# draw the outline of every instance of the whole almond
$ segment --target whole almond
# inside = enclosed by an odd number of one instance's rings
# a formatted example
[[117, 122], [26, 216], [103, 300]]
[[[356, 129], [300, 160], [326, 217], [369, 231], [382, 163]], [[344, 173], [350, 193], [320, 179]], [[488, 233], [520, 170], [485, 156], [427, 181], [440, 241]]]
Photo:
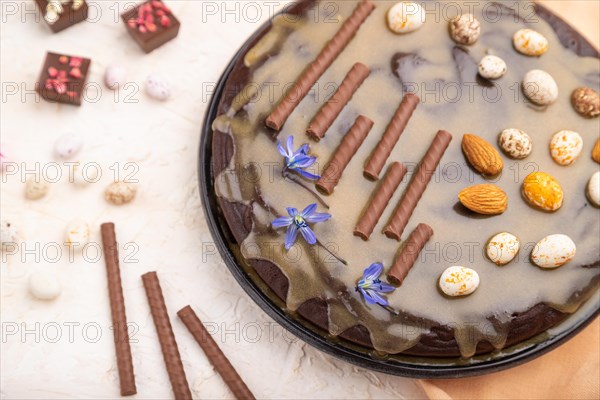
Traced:
[[503, 213], [507, 209], [508, 201], [506, 193], [496, 185], [490, 184], [480, 184], [463, 189], [458, 196], [460, 202], [468, 209], [476, 213], [486, 215], [495, 215]]
[[485, 176], [496, 176], [503, 170], [503, 161], [501, 155], [493, 146], [484, 139], [476, 135], [470, 134], [464, 134], [462, 142], [462, 149], [467, 159], [474, 169]]
[[592, 159], [596, 162], [600, 164], [600, 139], [598, 139], [595, 144], [592, 151]]

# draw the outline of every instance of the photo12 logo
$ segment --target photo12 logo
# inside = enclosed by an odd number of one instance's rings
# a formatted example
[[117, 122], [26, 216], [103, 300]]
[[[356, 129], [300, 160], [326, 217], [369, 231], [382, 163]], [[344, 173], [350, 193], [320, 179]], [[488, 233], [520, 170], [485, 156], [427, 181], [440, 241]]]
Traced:
[[99, 162], [89, 161], [83, 162], [79, 161], [45, 162], [26, 163], [24, 162], [2, 161], [2, 183], [8, 183], [11, 179], [15, 179], [23, 183], [30, 181], [36, 182], [57, 183], [66, 179], [70, 183], [81, 185], [85, 185], [99, 182], [106, 173], [115, 182], [140, 183], [136, 177], [140, 169], [139, 163], [131, 162], [121, 163], [115, 162], [105, 168]]

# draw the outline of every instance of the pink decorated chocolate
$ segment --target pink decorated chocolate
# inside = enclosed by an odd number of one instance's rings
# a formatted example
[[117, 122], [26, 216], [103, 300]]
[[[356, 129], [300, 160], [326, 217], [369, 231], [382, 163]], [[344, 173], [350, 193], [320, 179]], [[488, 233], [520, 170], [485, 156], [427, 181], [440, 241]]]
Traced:
[[355, 228], [354, 235], [361, 237], [364, 241], [368, 240], [391, 198], [403, 179], [407, 171], [406, 167], [402, 163], [394, 162], [390, 166], [383, 180], [377, 189], [366, 209]]
[[326, 132], [352, 97], [356, 91], [370, 74], [369, 68], [365, 65], [361, 63], [356, 63], [347, 74], [335, 93], [323, 106], [313, 119], [308, 128], [307, 133], [313, 140], [318, 141], [323, 138]]
[[364, 170], [364, 174], [367, 178], [377, 180], [381, 171], [407, 125], [420, 100], [418, 96], [409, 92], [404, 97], [377, 146], [372, 153], [370, 158]]
[[293, 111], [307, 94], [317, 81], [329, 67], [351, 40], [362, 24], [371, 13], [375, 7], [371, 1], [367, 0], [362, 0], [332, 39], [328, 42], [316, 59], [307, 67], [299, 78], [284, 96], [280, 102], [272, 112], [266, 119], [266, 125], [274, 130], [279, 131]]

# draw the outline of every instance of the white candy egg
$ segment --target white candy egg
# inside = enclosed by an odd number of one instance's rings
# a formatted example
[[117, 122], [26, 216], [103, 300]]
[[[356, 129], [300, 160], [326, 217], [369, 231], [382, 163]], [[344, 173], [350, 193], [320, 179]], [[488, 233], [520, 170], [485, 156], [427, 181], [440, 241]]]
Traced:
[[600, 207], [600, 171], [598, 171], [593, 174], [588, 183], [587, 188], [587, 195], [590, 202], [596, 207]]
[[169, 98], [171, 94], [171, 90], [169, 82], [161, 75], [154, 73], [147, 77], [146, 82], [146, 91], [149, 96], [157, 100], [164, 101]]
[[68, 159], [72, 157], [78, 153], [81, 149], [83, 145], [83, 140], [80, 135], [72, 134], [65, 134], [56, 140], [54, 145], [54, 149], [56, 156], [62, 159]]
[[487, 79], [498, 79], [507, 73], [507, 66], [504, 60], [499, 57], [492, 55], [487, 55], [481, 59], [478, 68], [479, 74], [483, 77]]
[[411, 32], [417, 30], [425, 23], [426, 15], [425, 11], [420, 4], [413, 2], [399, 2], [390, 8], [387, 14], [387, 21], [389, 29], [395, 33], [402, 34]]
[[61, 284], [57, 278], [53, 273], [46, 271], [36, 271], [30, 275], [28, 286], [30, 294], [34, 297], [40, 300], [52, 300], [56, 298], [61, 294], [62, 290]]
[[577, 160], [580, 155], [583, 148], [583, 140], [580, 134], [576, 132], [568, 130], [563, 130], [554, 134], [550, 143], [550, 150], [553, 160], [558, 164], [564, 166], [570, 165]]
[[487, 255], [489, 259], [498, 265], [504, 265], [515, 259], [520, 247], [520, 240], [514, 235], [507, 232], [502, 232], [492, 237], [488, 243], [486, 249]]
[[553, 234], [545, 237], [536, 244], [531, 254], [531, 260], [538, 266], [545, 269], [551, 269], [559, 267], [570, 261], [575, 257], [576, 251], [576, 246], [572, 239], [566, 235], [562, 234]]
[[529, 56], [540, 56], [548, 50], [548, 40], [540, 33], [531, 29], [520, 29], [513, 36], [513, 44], [516, 50], [520, 53]]
[[111, 65], [107, 67], [105, 72], [104, 79], [105, 85], [109, 88], [115, 90], [117, 89], [125, 83], [127, 78], [127, 68], [121, 65]]
[[463, 296], [471, 294], [478, 288], [480, 281], [479, 277], [476, 271], [472, 270], [472, 269], [460, 266], [453, 266], [446, 269], [442, 274], [439, 280], [439, 286], [443, 293], [452, 297]]
[[78, 219], [71, 222], [67, 227], [66, 238], [66, 242], [65, 242], [67, 246], [76, 246], [77, 248], [81, 248], [89, 242], [90, 234], [90, 230], [88, 224], [82, 220]]
[[557, 83], [550, 74], [542, 70], [529, 70], [524, 77], [522, 85], [525, 96], [534, 103], [540, 105], [549, 105], [556, 101], [559, 93]]

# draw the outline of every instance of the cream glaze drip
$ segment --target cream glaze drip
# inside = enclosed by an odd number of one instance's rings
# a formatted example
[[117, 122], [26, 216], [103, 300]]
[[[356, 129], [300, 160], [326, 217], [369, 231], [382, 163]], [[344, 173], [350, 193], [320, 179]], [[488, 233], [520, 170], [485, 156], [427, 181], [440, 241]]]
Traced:
[[[418, 31], [404, 35], [392, 34], [385, 25], [385, 14], [394, 2], [377, 1], [377, 7], [345, 49], [291, 116], [277, 138], [282, 141], [293, 134], [296, 147], [308, 142], [319, 163], [312, 172], [320, 172], [359, 113], [371, 118], [376, 124], [346, 170], [333, 195], [326, 197], [333, 219], [313, 226], [316, 235], [350, 263], [346, 268], [317, 246], [306, 246], [301, 237], [288, 253], [283, 248], [285, 229], [270, 233], [267, 227], [275, 216], [254, 202], [254, 229], [242, 245], [243, 257], [269, 260], [279, 267], [290, 281], [286, 307], [293, 311], [309, 298], [320, 297], [329, 301], [330, 334], [337, 335], [358, 322], [368, 327], [376, 351], [395, 354], [413, 346], [434, 322], [454, 327], [461, 352], [466, 358], [472, 355], [479, 340], [488, 340], [497, 348], [503, 348], [511, 315], [542, 302], [572, 314], [598, 287], [598, 268], [581, 268], [599, 260], [600, 213], [587, 202], [584, 191], [589, 178], [599, 167], [590, 159], [591, 149], [598, 136], [598, 119], [588, 121], [575, 113], [569, 103], [570, 91], [579, 86], [598, 87], [598, 59], [580, 57], [563, 47], [551, 27], [543, 20], [531, 25], [506, 16], [497, 22], [487, 22], [481, 15], [482, 5], [474, 10], [482, 25], [482, 36], [467, 54], [455, 51], [455, 57], [472, 57], [475, 63], [489, 50], [508, 62], [508, 74], [496, 82], [503, 95], [496, 101], [485, 101], [498, 93], [475, 84], [476, 64], [457, 70], [453, 57], [454, 44], [447, 33], [447, 21], [429, 13], [426, 24]], [[306, 191], [281, 177], [282, 159], [263, 120], [282, 96], [282, 86], [295, 80], [356, 7], [356, 1], [340, 1], [338, 15], [330, 16], [330, 8], [316, 6], [302, 19], [280, 17], [274, 21], [276, 26], [246, 58], [246, 66], [257, 62], [248, 89], [239, 94], [229, 112], [215, 119], [213, 127], [234, 137], [235, 155], [229, 168], [216, 178], [216, 193], [230, 201], [250, 204], [257, 185], [265, 202], [283, 216], [288, 205], [301, 209], [316, 200]], [[367, 306], [353, 288], [367, 266], [380, 260], [388, 271], [401, 244], [381, 234], [406, 187], [414, 169], [439, 129], [449, 130], [454, 138], [437, 171], [405, 230], [403, 241], [420, 221], [431, 225], [435, 233], [401, 287], [387, 296], [392, 307], [419, 320], [397, 318], [378, 306]], [[509, 209], [501, 216], [483, 218], [463, 213], [457, 205], [457, 194], [462, 188], [487, 181], [468, 168], [460, 146], [463, 133], [476, 133], [496, 146], [498, 133], [507, 128], [520, 128], [531, 135], [534, 152], [525, 160], [517, 161], [504, 157], [505, 167], [501, 177], [493, 181], [509, 194]], [[386, 165], [401, 160], [410, 169], [367, 243], [351, 234], [377, 183], [363, 179], [362, 169], [403, 96], [403, 84], [421, 96], [421, 102]], [[363, 62], [373, 71], [319, 143], [310, 142], [305, 132], [311, 119], [355, 62]], [[520, 196], [521, 184], [526, 175], [536, 169], [550, 173], [562, 184], [565, 194], [564, 206], [551, 215], [530, 208]], [[541, 270], [528, 261], [533, 244], [552, 233], [566, 233], [577, 243], [577, 254], [573, 262], [555, 270]], [[544, 69], [556, 79], [560, 92], [559, 100], [544, 111], [528, 105], [520, 89], [521, 78], [530, 69]], [[482, 279], [479, 289], [469, 297], [451, 299], [441, 296], [436, 283], [444, 268], [459, 264], [476, 270]], [[568, 168], [556, 165], [549, 155], [548, 144], [553, 134], [563, 128], [580, 132], [585, 142], [581, 158]], [[484, 256], [486, 241], [500, 231], [512, 232], [521, 240], [521, 250], [516, 260], [500, 268]], [[520, 55], [512, 47], [512, 33], [525, 26], [534, 28], [549, 38], [550, 51], [538, 59]], [[399, 71], [402, 81], [392, 72], [392, 58], [398, 52], [418, 55], [405, 58]], [[459, 100], [445, 102], [440, 91], [453, 100], [460, 80], [467, 83]]]

